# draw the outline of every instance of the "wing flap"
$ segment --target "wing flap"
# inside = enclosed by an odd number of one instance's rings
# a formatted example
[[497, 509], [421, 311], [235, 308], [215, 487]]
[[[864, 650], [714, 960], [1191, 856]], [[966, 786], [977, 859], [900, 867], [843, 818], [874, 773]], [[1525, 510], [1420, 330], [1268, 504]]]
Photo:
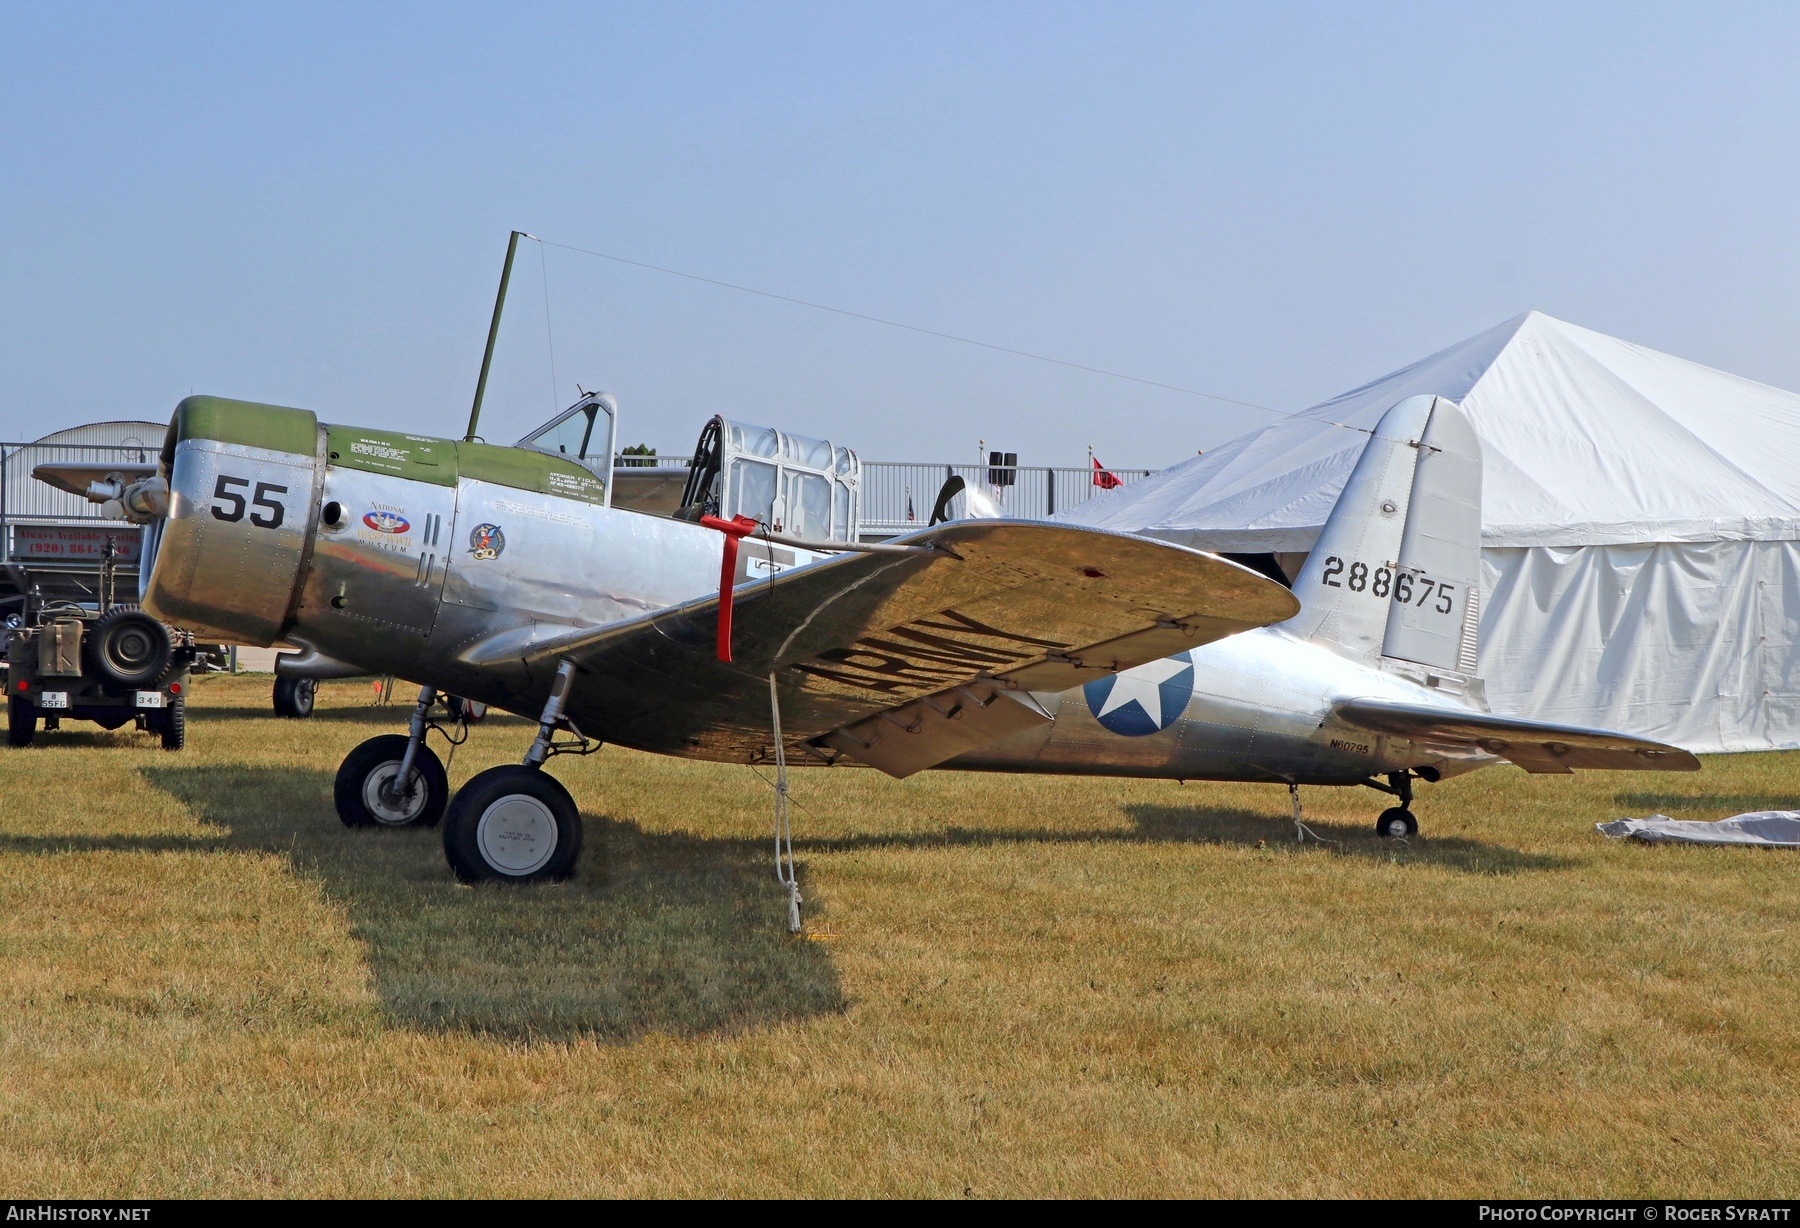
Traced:
[[987, 742], [1050, 723], [1051, 718], [1027, 697], [1014, 695], [997, 686], [976, 683], [943, 691], [830, 732], [814, 742], [833, 748], [899, 779], [982, 746]]
[[1577, 770], [1628, 770], [1695, 771], [1702, 765], [1693, 754], [1678, 747], [1627, 734], [1511, 718], [1473, 711], [1357, 698], [1334, 705], [1333, 716], [1347, 724], [1373, 732], [1457, 750], [1477, 749], [1507, 760], [1534, 774], [1564, 774]]

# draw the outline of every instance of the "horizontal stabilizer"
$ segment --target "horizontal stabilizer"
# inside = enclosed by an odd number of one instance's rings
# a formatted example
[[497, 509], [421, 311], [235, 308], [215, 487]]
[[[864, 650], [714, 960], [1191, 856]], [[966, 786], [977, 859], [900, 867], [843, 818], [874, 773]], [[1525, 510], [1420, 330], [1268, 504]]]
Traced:
[[1694, 755], [1677, 747], [1621, 733], [1531, 721], [1466, 710], [1358, 698], [1334, 705], [1333, 717], [1347, 724], [1376, 733], [1455, 750], [1477, 749], [1509, 761], [1534, 774], [1567, 774], [1575, 769], [1685, 771], [1698, 771], [1701, 765]]

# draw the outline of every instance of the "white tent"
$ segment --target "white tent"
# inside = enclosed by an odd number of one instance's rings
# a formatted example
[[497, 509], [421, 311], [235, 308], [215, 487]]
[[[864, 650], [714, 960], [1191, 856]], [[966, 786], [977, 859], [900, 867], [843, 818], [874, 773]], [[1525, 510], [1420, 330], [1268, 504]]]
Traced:
[[1309, 551], [1377, 420], [1395, 401], [1432, 392], [1460, 401], [1482, 439], [1484, 464], [1481, 668], [1495, 712], [1639, 733], [1705, 752], [1800, 747], [1800, 397], [1532, 312], [1352, 391], [1072, 510], [1063, 518], [1222, 551], [1295, 553]]

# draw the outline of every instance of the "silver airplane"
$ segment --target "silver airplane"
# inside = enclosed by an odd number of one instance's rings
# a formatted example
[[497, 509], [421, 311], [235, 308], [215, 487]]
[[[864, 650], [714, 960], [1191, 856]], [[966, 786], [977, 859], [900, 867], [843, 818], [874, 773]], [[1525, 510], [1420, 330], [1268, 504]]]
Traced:
[[[610, 742], [674, 756], [741, 762], [864, 763], [899, 778], [929, 768], [1370, 786], [1394, 798], [1376, 824], [1382, 837], [1415, 833], [1411, 786], [1507, 760], [1533, 772], [1609, 769], [1697, 770], [1688, 751], [1629, 735], [1500, 717], [1486, 711], [1476, 667], [1481, 464], [1477, 437], [1453, 402], [1422, 396], [1399, 403], [1380, 422], [1293, 590], [1235, 561], [1160, 541], [1050, 522], [963, 518], [866, 546], [845, 529], [853, 454], [771, 432], [764, 460], [722, 461], [719, 418], [709, 424], [679, 512], [663, 517], [612, 506], [613, 402], [592, 394], [514, 448], [323, 424], [307, 411], [195, 396], [178, 406], [154, 473], [41, 474], [147, 526], [141, 586], [145, 608], [167, 621], [228, 642], [298, 645], [277, 667], [287, 677], [391, 674], [421, 685], [408, 734], [373, 737], [346, 756], [334, 784], [338, 814], [349, 826], [438, 824], [450, 868], [463, 880], [536, 881], [570, 875], [582, 846], [580, 812], [544, 764]], [[439, 694], [459, 695], [534, 719], [539, 727], [521, 762], [479, 772], [454, 797], [427, 738]], [[773, 509], [757, 518], [723, 514], [741, 505]]]

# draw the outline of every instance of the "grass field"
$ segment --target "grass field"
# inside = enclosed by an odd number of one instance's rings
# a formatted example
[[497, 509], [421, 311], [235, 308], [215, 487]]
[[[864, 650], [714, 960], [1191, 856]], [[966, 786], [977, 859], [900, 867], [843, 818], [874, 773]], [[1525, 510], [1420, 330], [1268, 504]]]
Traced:
[[[468, 889], [452, 882], [434, 831], [345, 831], [329, 802], [336, 763], [362, 737], [403, 729], [406, 707], [373, 708], [364, 684], [330, 684], [307, 723], [268, 717], [268, 679], [214, 677], [196, 682], [188, 751], [168, 755], [144, 735], [67, 732], [1, 755], [0, 1191], [6, 1196], [363, 1195], [1787, 1195], [1800, 1187], [1799, 858], [1789, 852], [1645, 847], [1602, 840], [1591, 824], [1630, 813], [1706, 818], [1800, 801], [1800, 756], [1716, 756], [1699, 775], [1595, 774], [1543, 779], [1502, 767], [1420, 791], [1424, 838], [1397, 850], [1371, 835], [1380, 798], [1366, 790], [1306, 790], [1310, 826], [1340, 846], [1296, 848], [1280, 788], [931, 774], [898, 783], [866, 770], [796, 773], [798, 848], [811, 934], [790, 939], [769, 858], [769, 788], [747, 769], [666, 760], [616, 749], [554, 764], [589, 822], [582, 874], [561, 887]], [[452, 762], [452, 782], [522, 754], [529, 727], [507, 718], [480, 726]]]

